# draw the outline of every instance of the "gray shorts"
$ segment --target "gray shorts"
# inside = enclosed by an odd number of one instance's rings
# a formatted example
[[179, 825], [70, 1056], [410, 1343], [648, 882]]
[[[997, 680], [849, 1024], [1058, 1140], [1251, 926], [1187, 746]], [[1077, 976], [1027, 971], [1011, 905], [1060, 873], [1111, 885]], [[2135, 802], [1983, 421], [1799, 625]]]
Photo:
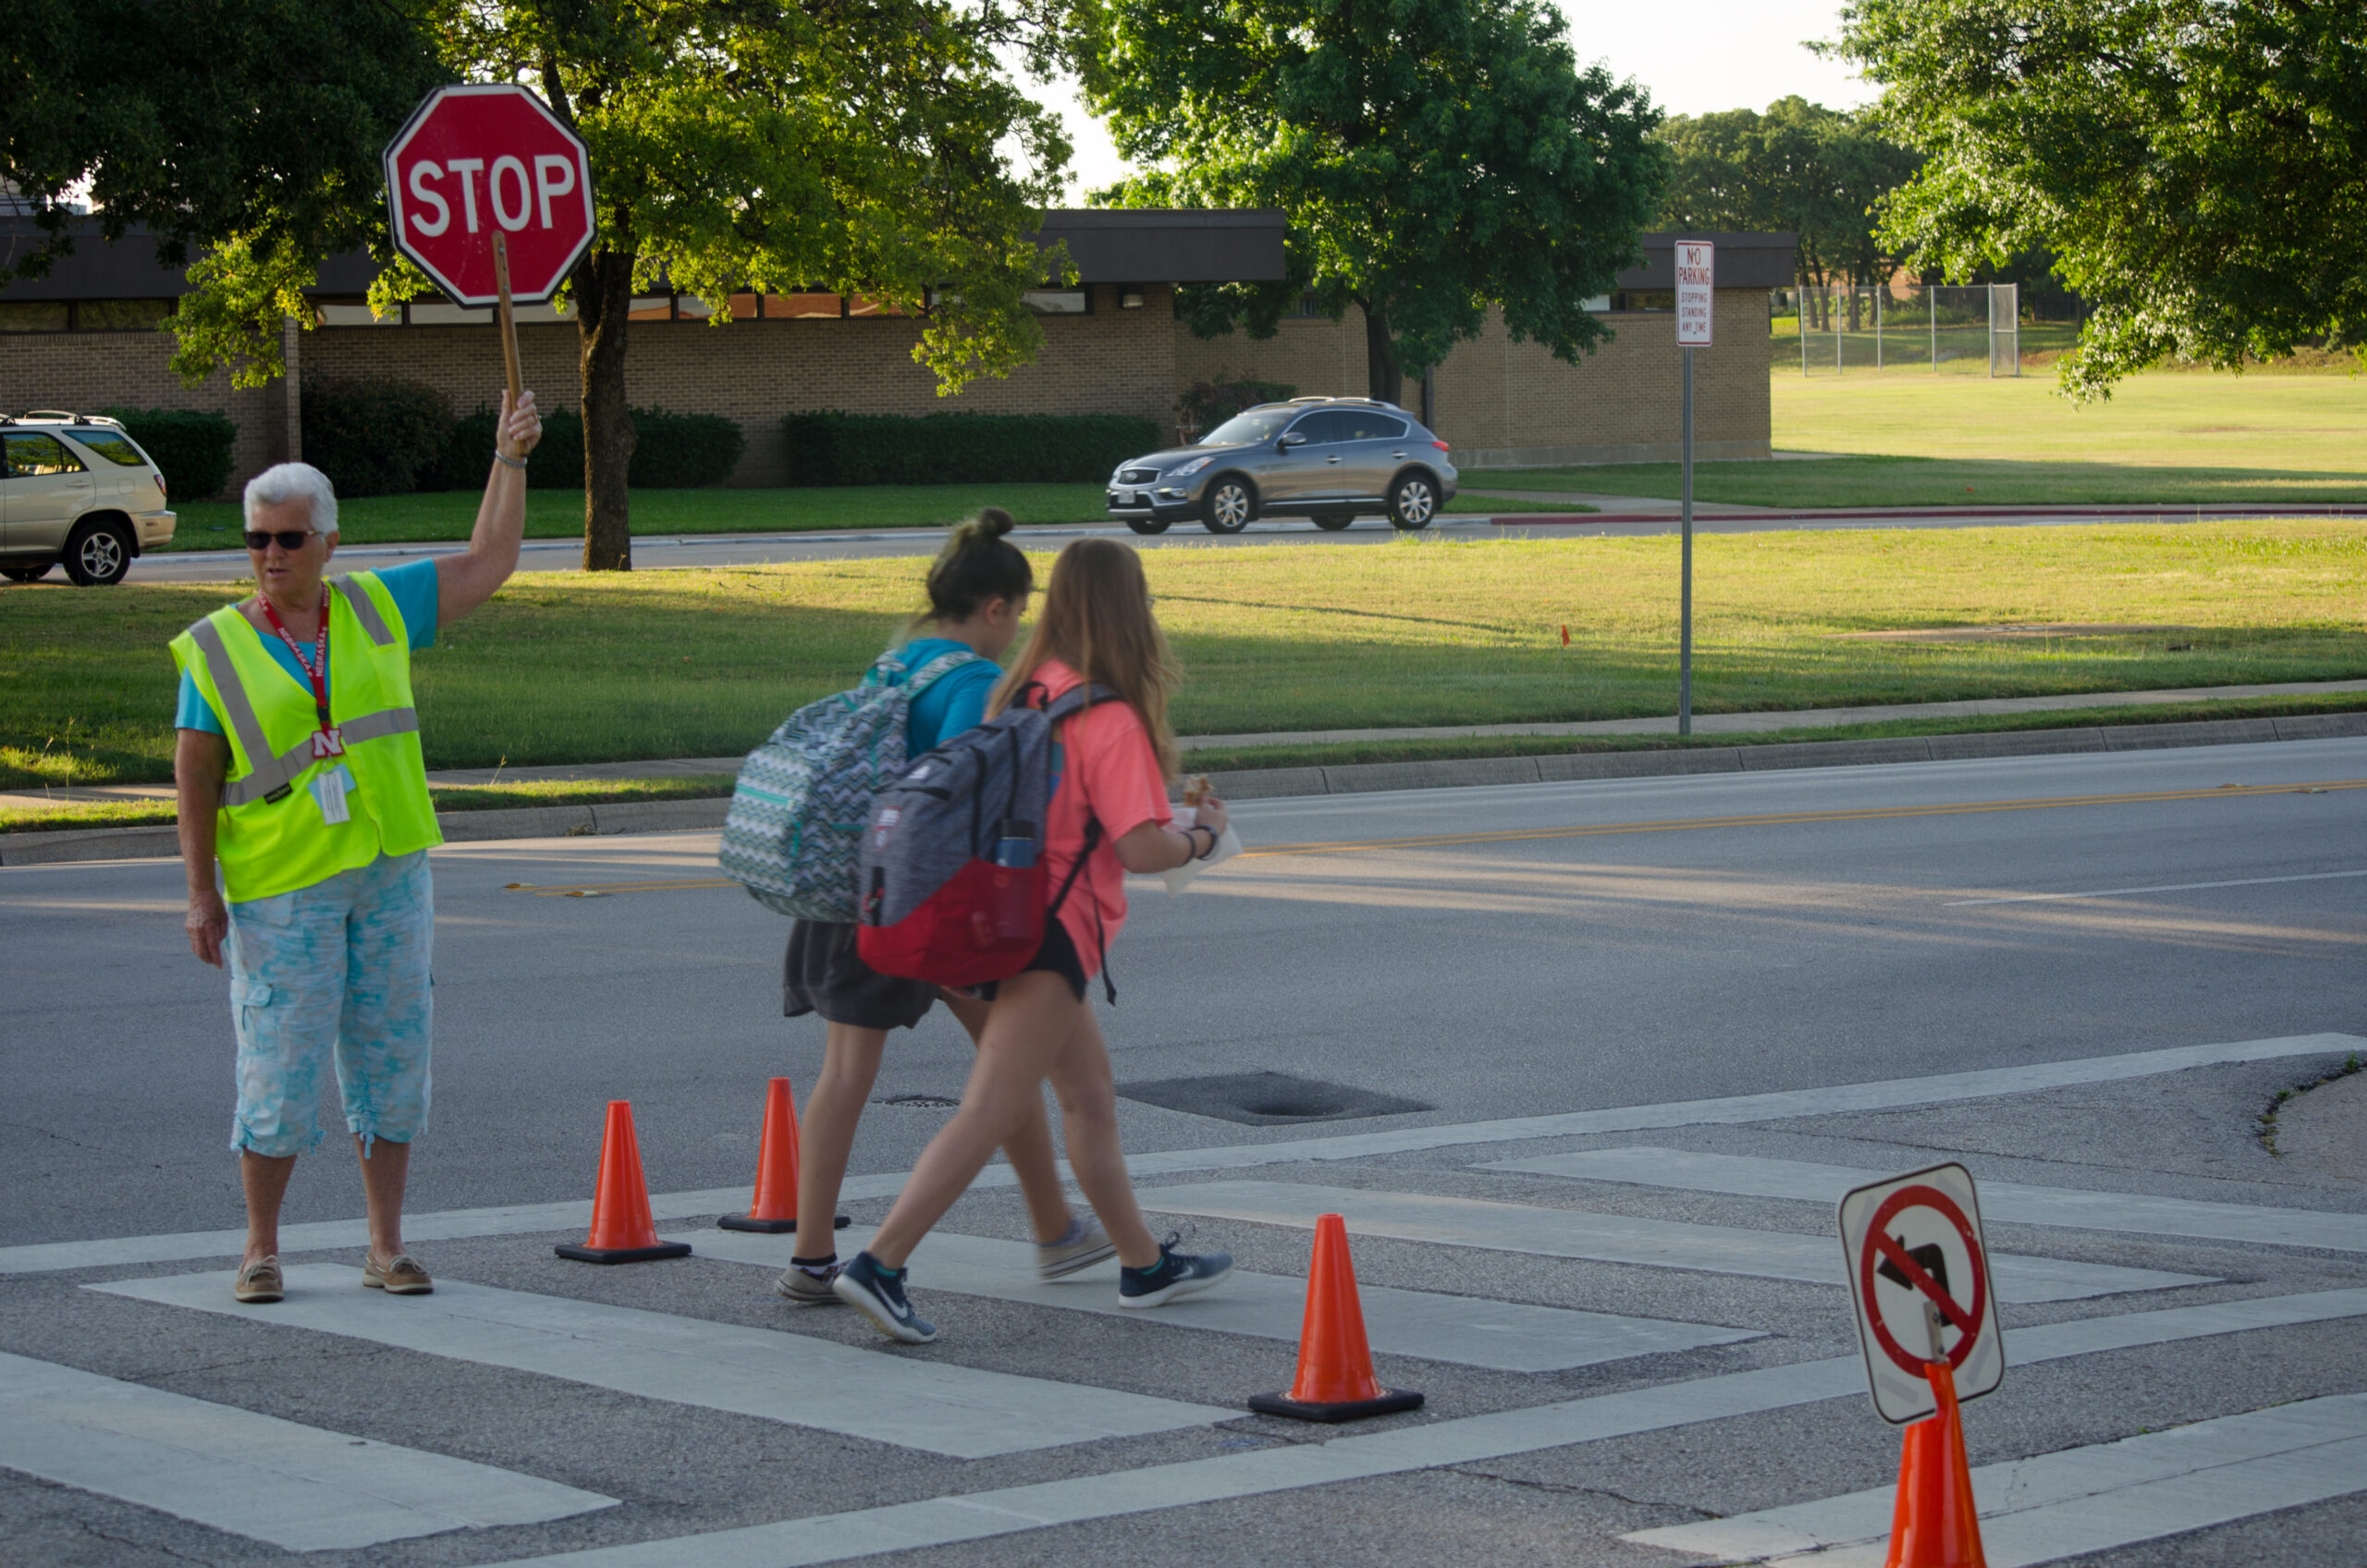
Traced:
[[880, 974], [863, 962], [858, 951], [855, 925], [796, 921], [784, 957], [783, 1013], [791, 1018], [815, 1012], [828, 1022], [884, 1031], [915, 1026], [936, 1002], [937, 987], [928, 982]]

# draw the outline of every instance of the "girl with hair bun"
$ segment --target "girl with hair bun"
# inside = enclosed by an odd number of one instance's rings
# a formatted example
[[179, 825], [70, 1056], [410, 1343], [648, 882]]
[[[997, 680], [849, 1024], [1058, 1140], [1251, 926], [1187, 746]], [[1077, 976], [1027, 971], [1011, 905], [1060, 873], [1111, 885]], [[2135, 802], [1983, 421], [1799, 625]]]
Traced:
[[[914, 1027], [941, 998], [975, 1040], [985, 1023], [988, 1004], [923, 982], [881, 975], [861, 961], [853, 925], [799, 921], [792, 927], [784, 962], [784, 1015], [818, 1014], [827, 1023], [824, 1067], [809, 1092], [801, 1121], [797, 1251], [775, 1291], [798, 1305], [835, 1302], [830, 1284], [840, 1268], [831, 1243], [834, 1216], [857, 1124], [872, 1090], [889, 1029]], [[1005, 539], [1014, 524], [1009, 512], [992, 507], [953, 529], [926, 577], [926, 602], [909, 622], [900, 657], [908, 675], [951, 653], [978, 655], [940, 676], [909, 704], [907, 755], [916, 757], [983, 721], [1001, 672], [995, 661], [1014, 640], [1033, 588], [1032, 569], [1024, 554]], [[1072, 1215], [1059, 1180], [1046, 1111], [1039, 1093], [1032, 1113], [1019, 1118], [1002, 1145], [1027, 1203], [1038, 1242], [1039, 1273], [1058, 1279], [1109, 1257], [1114, 1249], [1098, 1223]]]
[[1155, 617], [1139, 556], [1118, 541], [1084, 538], [1059, 556], [1032, 638], [995, 692], [991, 710], [1050, 703], [1081, 684], [1097, 683], [1115, 694], [1062, 722], [1055, 753], [1061, 777], [1048, 809], [1043, 859], [1049, 886], [1062, 886], [1081, 859], [1084, 866], [1034, 957], [1018, 975], [996, 984], [960, 1110], [924, 1152], [868, 1248], [847, 1265], [833, 1287], [886, 1337], [907, 1343], [935, 1340], [937, 1328], [916, 1316], [905, 1292], [904, 1266], [912, 1251], [975, 1179], [995, 1148], [1041, 1122], [1043, 1084], [1049, 1080], [1059, 1096], [1073, 1171], [1120, 1258], [1119, 1306], [1147, 1309], [1220, 1283], [1233, 1268], [1229, 1255], [1183, 1253], [1176, 1234], [1158, 1242], [1142, 1220], [1120, 1146], [1111, 1060], [1085, 992], [1127, 914], [1124, 876], [1170, 870], [1211, 854], [1227, 823], [1223, 802], [1207, 794], [1192, 829], [1175, 827], [1166, 789], [1178, 771], [1167, 702], [1180, 677]]

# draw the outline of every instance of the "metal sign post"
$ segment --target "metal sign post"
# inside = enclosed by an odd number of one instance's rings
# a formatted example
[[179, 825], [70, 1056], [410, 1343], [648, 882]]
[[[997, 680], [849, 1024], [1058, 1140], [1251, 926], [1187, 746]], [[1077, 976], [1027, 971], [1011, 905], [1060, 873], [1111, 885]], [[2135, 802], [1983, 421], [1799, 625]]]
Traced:
[[1679, 736], [1692, 733], [1692, 655], [1694, 375], [1696, 349], [1711, 345], [1714, 312], [1714, 246], [1707, 242], [1679, 241], [1675, 247], [1675, 276], [1677, 327], [1683, 362], [1681, 493], [1681, 562]]

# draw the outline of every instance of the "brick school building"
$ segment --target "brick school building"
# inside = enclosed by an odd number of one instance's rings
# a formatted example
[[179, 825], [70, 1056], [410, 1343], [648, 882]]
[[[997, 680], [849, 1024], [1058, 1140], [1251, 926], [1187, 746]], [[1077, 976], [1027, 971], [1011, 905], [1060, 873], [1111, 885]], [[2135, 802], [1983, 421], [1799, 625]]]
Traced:
[[[1196, 338], [1173, 316], [1174, 289], [1188, 283], [1276, 280], [1283, 276], [1283, 217], [1273, 211], [1056, 210], [1047, 213], [1041, 240], [1063, 244], [1079, 275], [1073, 285], [1031, 295], [1046, 336], [1036, 361], [946, 398], [911, 355], [923, 324], [858, 297], [816, 292], [733, 296], [727, 324], [693, 296], [658, 292], [635, 300], [626, 364], [632, 404], [729, 417], [744, 428], [747, 449], [730, 484], [761, 487], [791, 482], [781, 416], [816, 410], [906, 414], [945, 411], [1138, 414], [1173, 431], [1181, 392], [1203, 379], [1243, 377], [1290, 384], [1302, 395], [1366, 392], [1364, 322], [1301, 313], [1286, 317], [1273, 338]], [[288, 321], [283, 337], [289, 374], [261, 388], [235, 388], [221, 372], [192, 389], [170, 372], [171, 336], [158, 330], [187, 287], [182, 270], [161, 266], [143, 239], [105, 246], [92, 233], [44, 277], [0, 288], [0, 412], [155, 406], [223, 411], [239, 426], [231, 489], [264, 466], [300, 455], [300, 389], [308, 378], [401, 380], [434, 386], [462, 414], [497, 396], [503, 371], [490, 312], [423, 299], [380, 319], [362, 301], [372, 271], [364, 256], [334, 258], [309, 296], [310, 326]], [[1596, 304], [1616, 337], [1574, 366], [1533, 344], [1514, 344], [1497, 319], [1436, 370], [1426, 391], [1433, 423], [1464, 467], [1664, 459], [1676, 454], [1679, 377], [1673, 310], [1670, 236], [1647, 238], [1644, 263]], [[1769, 450], [1767, 290], [1792, 281], [1791, 235], [1719, 235], [1717, 344], [1697, 361], [1698, 453], [1706, 458], [1764, 458]], [[558, 309], [521, 309], [520, 343], [524, 378], [547, 407], [574, 408], [580, 396], [577, 328]], [[0, 219], [0, 245], [30, 244], [30, 220]], [[1404, 400], [1418, 412], [1425, 388], [1409, 381]]]

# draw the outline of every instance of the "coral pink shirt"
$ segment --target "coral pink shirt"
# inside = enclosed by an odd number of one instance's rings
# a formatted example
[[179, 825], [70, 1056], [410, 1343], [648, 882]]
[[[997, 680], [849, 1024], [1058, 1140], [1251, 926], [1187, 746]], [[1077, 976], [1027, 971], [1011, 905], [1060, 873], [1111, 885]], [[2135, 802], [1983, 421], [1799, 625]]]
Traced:
[[[1171, 823], [1166, 783], [1141, 717], [1128, 703], [1116, 701], [1096, 704], [1061, 725], [1062, 776], [1049, 806], [1045, 842], [1049, 890], [1056, 895], [1083, 846], [1088, 810], [1101, 824], [1101, 837], [1059, 914], [1090, 976], [1102, 967], [1104, 940], [1115, 938], [1126, 918], [1125, 872], [1115, 852], [1115, 841], [1146, 822]], [[1049, 660], [1036, 671], [1035, 680], [1045, 687], [1047, 704], [1082, 683], [1079, 674], [1057, 660]]]

